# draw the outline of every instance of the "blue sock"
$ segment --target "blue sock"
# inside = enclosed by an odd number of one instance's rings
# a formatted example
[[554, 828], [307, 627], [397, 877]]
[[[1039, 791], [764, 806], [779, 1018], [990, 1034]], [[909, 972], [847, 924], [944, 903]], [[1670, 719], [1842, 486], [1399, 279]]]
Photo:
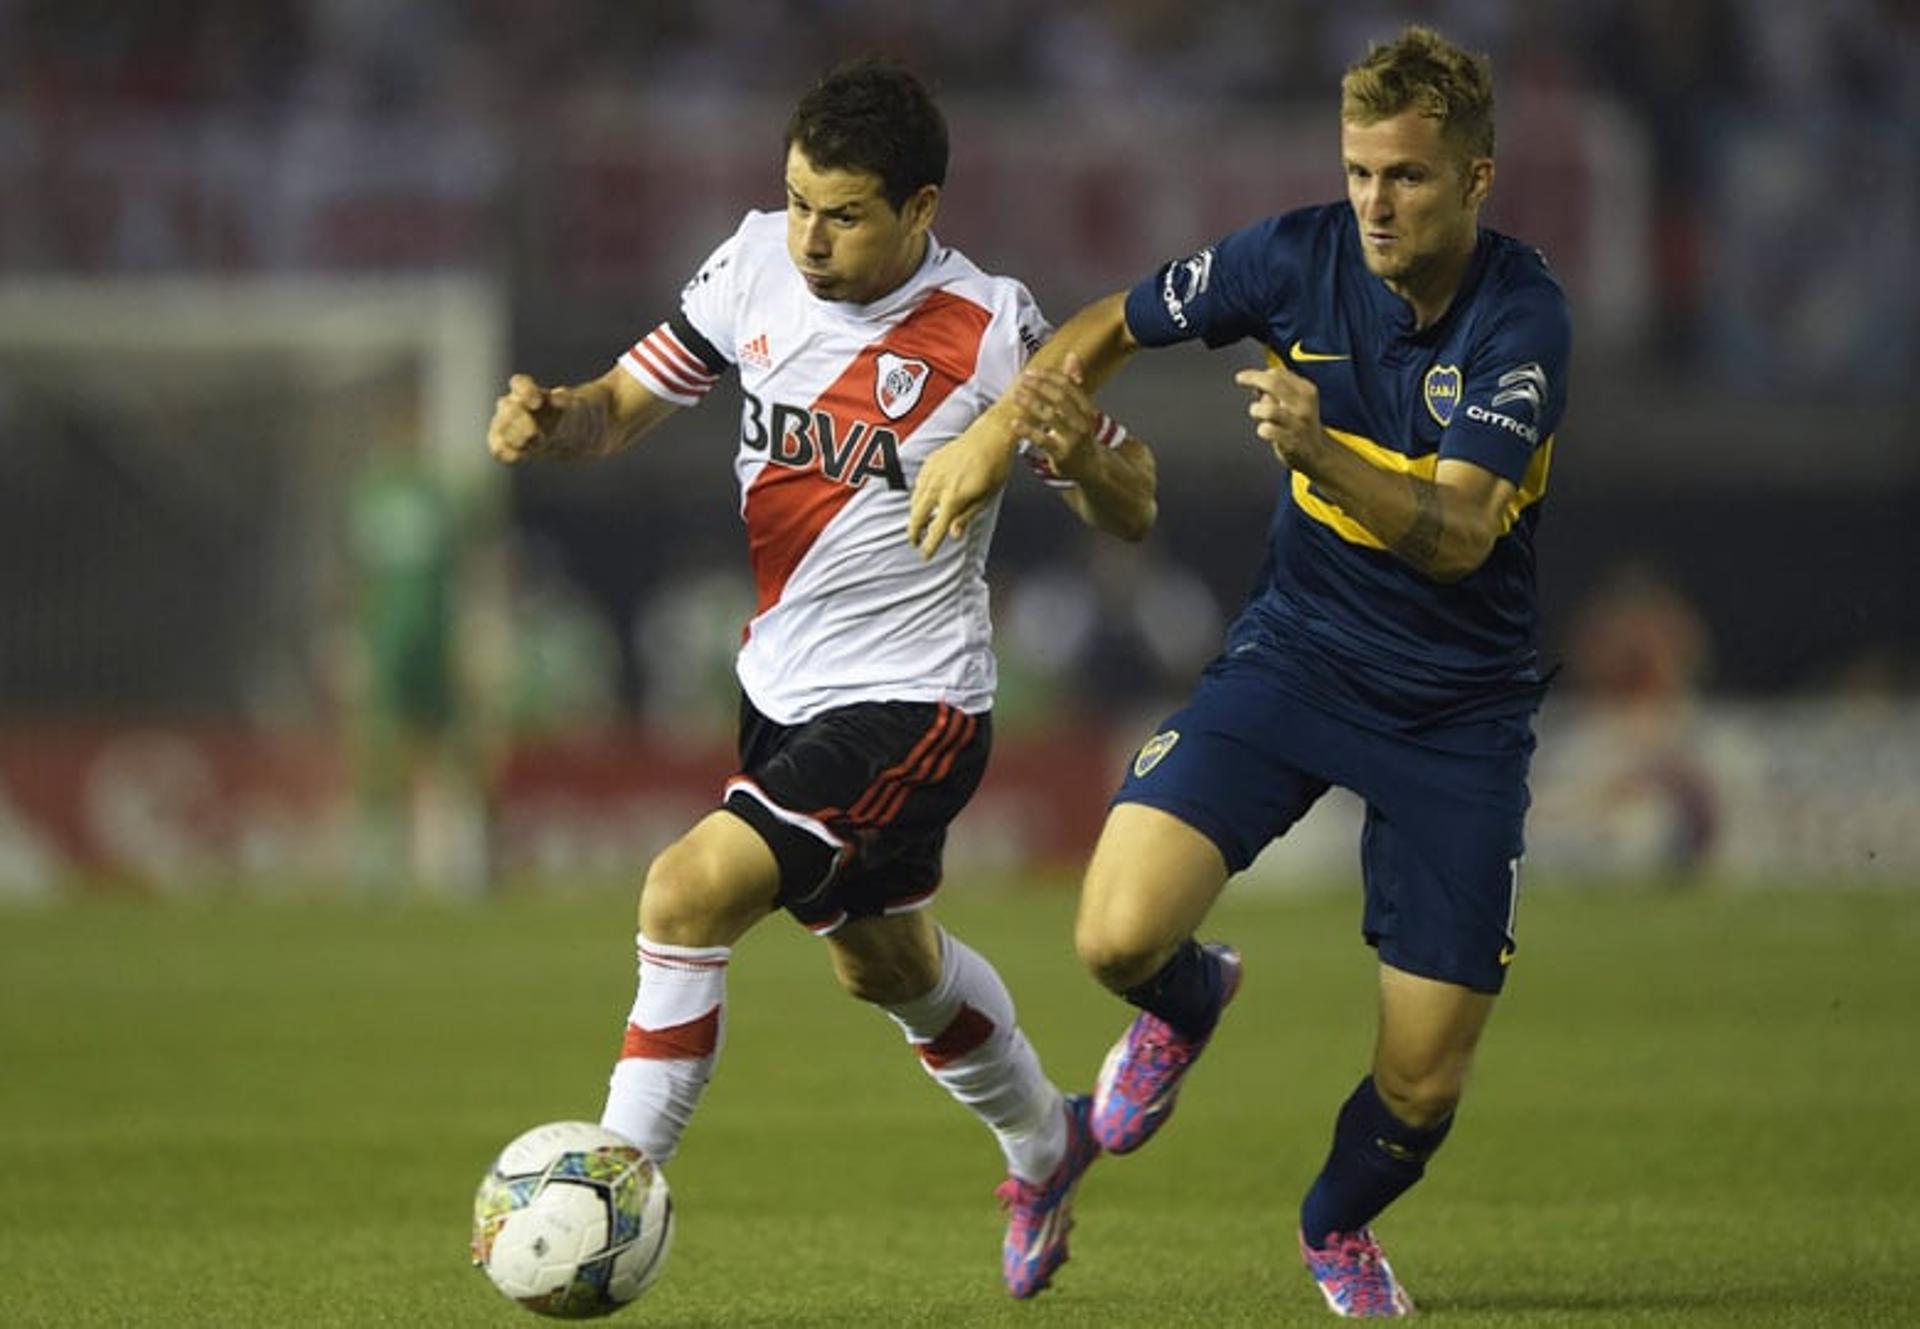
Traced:
[[1427, 1161], [1446, 1138], [1454, 1120], [1452, 1115], [1427, 1130], [1413, 1127], [1395, 1117], [1380, 1098], [1370, 1076], [1362, 1080], [1338, 1113], [1331, 1153], [1301, 1206], [1301, 1227], [1310, 1245], [1322, 1245], [1330, 1232], [1350, 1233], [1363, 1228], [1422, 1176]]
[[1121, 994], [1128, 1002], [1160, 1018], [1180, 1033], [1195, 1040], [1209, 1037], [1221, 1012], [1222, 975], [1219, 962], [1189, 937], [1153, 977]]

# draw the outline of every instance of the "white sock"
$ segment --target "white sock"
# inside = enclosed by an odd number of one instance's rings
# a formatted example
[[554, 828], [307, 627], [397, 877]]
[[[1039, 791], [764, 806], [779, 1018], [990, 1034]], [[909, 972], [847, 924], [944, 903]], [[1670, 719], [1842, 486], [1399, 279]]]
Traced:
[[730, 947], [682, 947], [653, 942], [642, 934], [637, 937], [639, 988], [629, 1016], [620, 1059], [614, 1067], [600, 1124], [633, 1140], [658, 1164], [669, 1161], [709, 1079], [724, 1040], [724, 994]]
[[923, 1067], [952, 1097], [980, 1117], [995, 1134], [1012, 1175], [1034, 1184], [1045, 1180], [1062, 1162], [1068, 1145], [1062, 1095], [1043, 1073], [1035, 1050], [1016, 1023], [1012, 998], [1000, 977], [986, 959], [942, 929], [940, 976], [932, 991], [913, 1001], [886, 1008], [921, 1058]]

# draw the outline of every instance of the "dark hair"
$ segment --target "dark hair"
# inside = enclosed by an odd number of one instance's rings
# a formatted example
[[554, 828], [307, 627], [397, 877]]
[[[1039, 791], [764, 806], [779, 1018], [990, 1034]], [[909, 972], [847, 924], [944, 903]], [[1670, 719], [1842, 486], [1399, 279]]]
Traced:
[[945, 119], [925, 85], [904, 66], [882, 57], [865, 57], [842, 64], [828, 73], [799, 101], [788, 124], [785, 145], [798, 148], [818, 169], [864, 171], [880, 177], [885, 197], [897, 212], [922, 186], [944, 184], [948, 162], [948, 135]]

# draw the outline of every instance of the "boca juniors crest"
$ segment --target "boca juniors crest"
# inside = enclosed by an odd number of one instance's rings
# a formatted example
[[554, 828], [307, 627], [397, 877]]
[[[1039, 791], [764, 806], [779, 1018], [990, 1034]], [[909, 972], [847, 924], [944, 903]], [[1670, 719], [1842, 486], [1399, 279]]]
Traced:
[[1463, 380], [1459, 366], [1436, 364], [1427, 371], [1423, 383], [1423, 397], [1429, 413], [1444, 427], [1449, 425], [1461, 400]]
[[923, 360], [906, 358], [884, 350], [877, 358], [876, 375], [876, 403], [889, 420], [898, 420], [910, 413], [919, 401], [930, 374], [930, 366]]
[[1169, 730], [1153, 735], [1137, 752], [1133, 765], [1133, 773], [1136, 778], [1144, 778], [1172, 749], [1181, 737], [1178, 731]]

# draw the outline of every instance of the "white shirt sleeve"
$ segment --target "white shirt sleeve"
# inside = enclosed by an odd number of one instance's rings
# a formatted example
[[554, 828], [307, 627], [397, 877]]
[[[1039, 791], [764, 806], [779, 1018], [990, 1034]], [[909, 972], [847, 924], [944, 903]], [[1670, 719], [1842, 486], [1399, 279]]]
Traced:
[[1019, 282], [1002, 278], [1004, 295], [983, 338], [976, 378], [983, 410], [1009, 391], [1029, 358], [1054, 332], [1027, 287]]

